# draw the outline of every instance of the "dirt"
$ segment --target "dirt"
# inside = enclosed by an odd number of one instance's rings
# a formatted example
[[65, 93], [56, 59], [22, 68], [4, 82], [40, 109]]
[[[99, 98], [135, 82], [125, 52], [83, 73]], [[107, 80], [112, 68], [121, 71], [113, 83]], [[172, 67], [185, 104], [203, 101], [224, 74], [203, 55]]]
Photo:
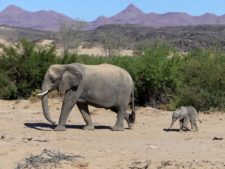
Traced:
[[[206, 114], [201, 112], [199, 116], [203, 122], [199, 124], [200, 132], [178, 132], [178, 121], [174, 126], [174, 130], [168, 131], [163, 130], [170, 126], [172, 112], [153, 109], [149, 107], [137, 109], [137, 122], [132, 130], [128, 129], [126, 124], [126, 130], [119, 132], [114, 132], [110, 130], [110, 126], [114, 125], [116, 118], [116, 114], [108, 110], [95, 108], [91, 107], [92, 118], [96, 126], [95, 131], [86, 131], [82, 130], [84, 122], [79, 112], [75, 106], [71, 113], [67, 124], [67, 130], [63, 132], [56, 132], [52, 130], [53, 126], [48, 123], [44, 118], [40, 101], [32, 102], [27, 100], [9, 101], [0, 100], [0, 169], [14, 169], [18, 164], [26, 158], [32, 155], [39, 154], [45, 149], [82, 157], [82, 158], [70, 163], [68, 162], [62, 163], [58, 168], [70, 169], [74, 168], [93, 169], [142, 169], [155, 168], [159, 169], [164, 168], [168, 169], [191, 168], [205, 169], [212, 168], [225, 168], [225, 114], [220, 112]], [[61, 104], [61, 99], [50, 99], [49, 102], [51, 114], [53, 119], [58, 120]]]
[[[77, 53], [81, 55], [98, 56], [107, 56], [107, 54], [102, 47], [98, 46], [94, 46], [90, 48], [81, 47], [81, 46], [77, 49], [71, 49], [70, 52], [73, 53]], [[135, 51], [131, 50], [129, 50], [123, 49], [118, 51], [118, 55], [123, 56], [133, 56], [133, 52]], [[60, 48], [56, 48], [58, 49], [56, 50], [58, 55], [62, 55], [63, 53], [63, 49], [61, 46]], [[115, 55], [117, 55], [116, 53]]]

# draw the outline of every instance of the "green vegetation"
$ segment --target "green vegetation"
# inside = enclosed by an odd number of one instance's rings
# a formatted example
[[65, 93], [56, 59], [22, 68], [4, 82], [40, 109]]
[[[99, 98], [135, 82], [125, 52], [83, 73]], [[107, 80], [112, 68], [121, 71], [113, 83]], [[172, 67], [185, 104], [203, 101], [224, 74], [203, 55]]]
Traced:
[[41, 89], [41, 84], [45, 73], [49, 66], [56, 63], [60, 64], [64, 64], [76, 62], [88, 64], [92, 64], [109, 63], [117, 65], [127, 70], [131, 75], [135, 82], [135, 91], [136, 103], [140, 105], [149, 105], [160, 108], [169, 109], [173, 109], [178, 106], [183, 105], [193, 105], [199, 110], [225, 110], [225, 54], [221, 51], [217, 49], [199, 49], [193, 50], [185, 55], [161, 43], [149, 44], [138, 48], [136, 52], [137, 56], [131, 57], [111, 56], [113, 57], [92, 57], [85, 55], [72, 54], [68, 53], [63, 57], [57, 57], [54, 46], [39, 47], [28, 41], [22, 40], [16, 47], [0, 45], [1, 50], [0, 59], [0, 99], [7, 99], [27, 98], [37, 89]]
[[1, 45], [0, 46], [3, 51], [1, 52], [0, 59], [0, 98], [7, 99], [14, 99], [22, 97], [28, 97], [34, 89], [39, 88], [42, 81], [44, 75], [48, 67], [56, 61], [55, 49], [51, 46], [47, 46], [42, 48], [41, 47], [37, 47], [33, 44], [23, 39], [16, 47], [11, 46], [7, 46]]
[[224, 52], [215, 49], [203, 50], [194, 50], [188, 54], [184, 60], [185, 63], [183, 71], [184, 75], [184, 79], [182, 88], [180, 92], [180, 104], [187, 104], [192, 105], [199, 109], [210, 110], [208, 109], [224, 110], [225, 108], [225, 56]]

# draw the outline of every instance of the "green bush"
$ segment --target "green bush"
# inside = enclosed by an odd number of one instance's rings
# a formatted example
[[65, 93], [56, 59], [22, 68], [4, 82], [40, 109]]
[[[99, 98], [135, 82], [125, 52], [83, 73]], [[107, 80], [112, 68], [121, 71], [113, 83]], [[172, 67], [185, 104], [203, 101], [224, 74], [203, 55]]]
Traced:
[[127, 70], [131, 75], [135, 83], [135, 100], [138, 105], [149, 105], [160, 108], [171, 109], [183, 105], [190, 105], [194, 106], [199, 110], [225, 110], [225, 54], [221, 51], [217, 49], [198, 49], [191, 51], [186, 55], [173, 49], [162, 43], [146, 44], [139, 47], [134, 57], [111, 56], [112, 57], [97, 57], [67, 53], [64, 57], [56, 57], [55, 47], [51, 46], [39, 47], [28, 41], [22, 40], [17, 46], [7, 46], [0, 44], [2, 51], [0, 55], [0, 99], [6, 99], [27, 98], [36, 90], [41, 88], [41, 84], [45, 73], [49, 66], [53, 64], [65, 64], [77, 62], [87, 64], [93, 64], [110, 63], [121, 67]]
[[175, 51], [171, 50], [168, 46], [158, 44], [151, 48], [145, 49], [143, 54], [140, 59], [137, 66], [135, 78], [138, 99], [140, 104], [148, 104], [154, 107], [158, 107], [162, 104], [166, 104], [170, 103], [175, 97], [178, 91], [178, 89], [182, 83], [182, 75], [181, 68], [182, 62], [181, 57], [178, 56]]
[[16, 92], [16, 87], [14, 83], [10, 81], [10, 80], [6, 74], [1, 71], [0, 72], [0, 98], [11, 99], [15, 98]]
[[16, 47], [0, 45], [3, 51], [0, 58], [0, 70], [1, 74], [0, 78], [2, 79], [0, 82], [1, 89], [0, 94], [0, 98], [5, 99], [15, 99], [21, 97], [28, 97], [36, 88], [40, 88], [40, 84], [42, 83], [43, 77], [48, 67], [55, 62], [56, 55], [55, 54], [55, 49], [51, 46], [42, 47], [38, 47], [31, 43], [23, 39]]
[[185, 59], [184, 74], [184, 85], [181, 91], [180, 102], [179, 104], [184, 105], [192, 105], [199, 109], [204, 110], [214, 109], [221, 110], [225, 110], [225, 55], [222, 51], [213, 49], [206, 50], [202, 49], [197, 49], [189, 53]]

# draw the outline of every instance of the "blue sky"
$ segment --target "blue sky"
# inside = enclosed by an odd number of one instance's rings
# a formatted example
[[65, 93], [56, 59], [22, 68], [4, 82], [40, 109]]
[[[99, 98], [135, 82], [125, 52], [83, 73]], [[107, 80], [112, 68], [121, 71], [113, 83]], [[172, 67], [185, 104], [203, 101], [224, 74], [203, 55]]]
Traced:
[[160, 13], [173, 12], [184, 12], [188, 13], [192, 15], [200, 15], [207, 12], [213, 13], [217, 15], [221, 15], [225, 14], [225, 0], [0, 0], [0, 10], [3, 10], [7, 5], [13, 4], [23, 8], [24, 9], [29, 11], [48, 10], [53, 10], [64, 14], [72, 18], [77, 19], [89, 21], [95, 20], [98, 16], [102, 15], [107, 16], [112, 16], [119, 12], [125, 8], [131, 3], [135, 5], [143, 11], [147, 13], [152, 12]]

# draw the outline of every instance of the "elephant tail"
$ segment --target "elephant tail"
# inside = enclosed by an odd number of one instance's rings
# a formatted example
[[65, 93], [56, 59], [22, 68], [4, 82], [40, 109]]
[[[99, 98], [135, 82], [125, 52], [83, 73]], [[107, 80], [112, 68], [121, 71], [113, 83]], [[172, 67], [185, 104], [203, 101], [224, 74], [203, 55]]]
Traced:
[[129, 116], [129, 121], [130, 123], [134, 123], [136, 118], [135, 110], [134, 99], [134, 86], [133, 86], [131, 98], [132, 102], [132, 111], [130, 115]]
[[197, 118], [200, 123], [202, 123], [202, 121], [199, 117], [197, 113]]

